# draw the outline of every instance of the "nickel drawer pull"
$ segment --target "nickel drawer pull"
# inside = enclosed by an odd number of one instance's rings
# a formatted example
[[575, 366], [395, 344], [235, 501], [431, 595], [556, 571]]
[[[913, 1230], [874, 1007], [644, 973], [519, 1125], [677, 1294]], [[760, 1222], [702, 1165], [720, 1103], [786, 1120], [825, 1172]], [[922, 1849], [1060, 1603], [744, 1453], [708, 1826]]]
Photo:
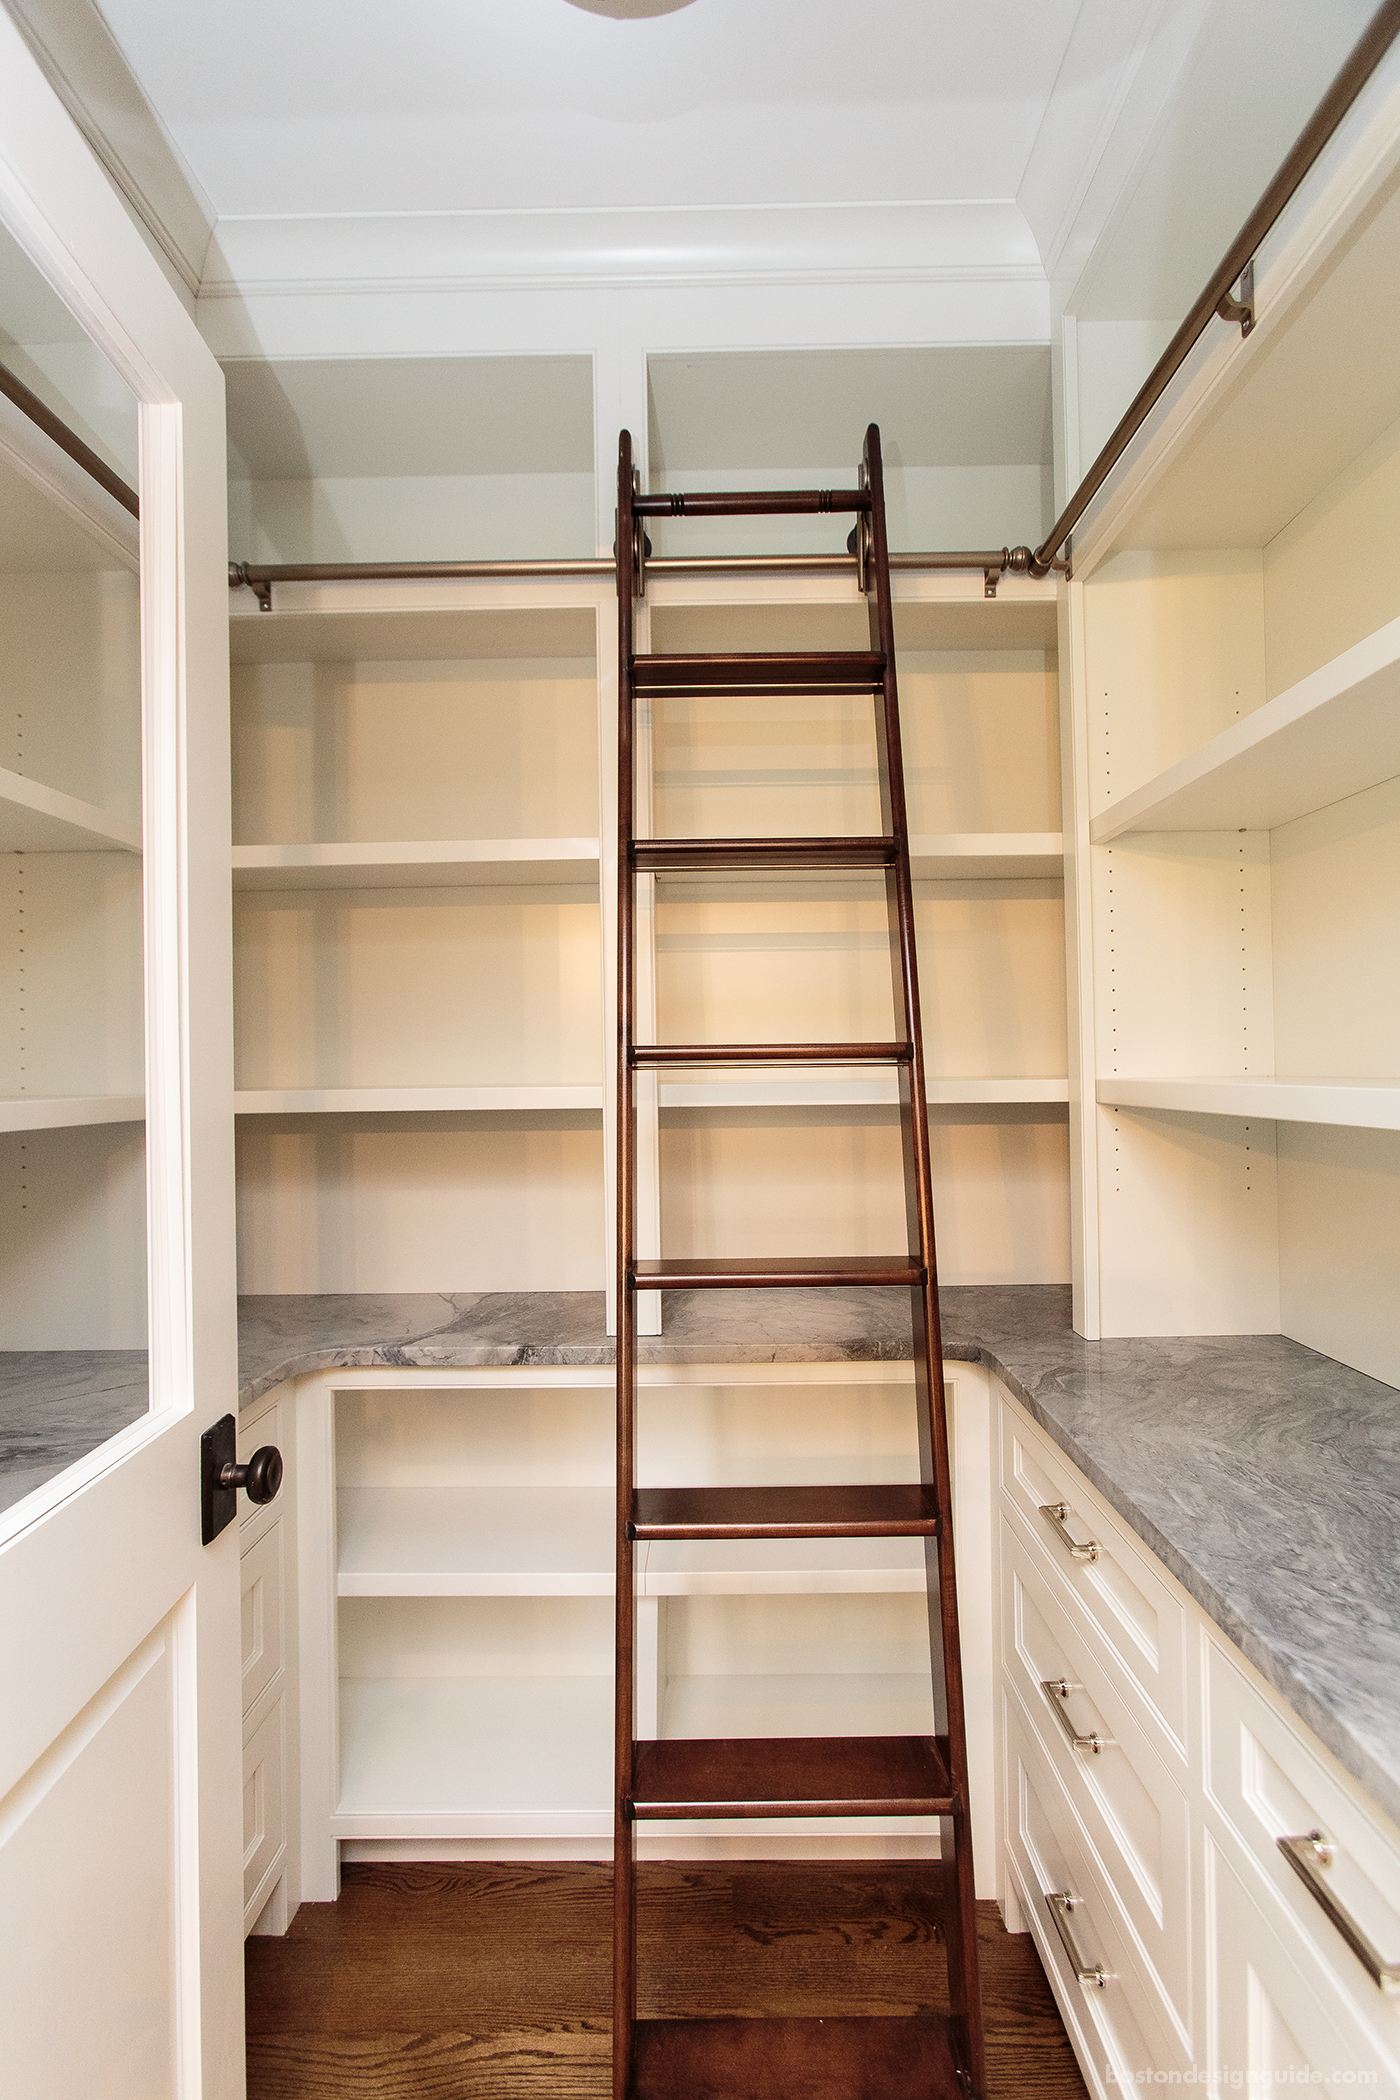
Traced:
[[1092, 1983], [1102, 1990], [1112, 1978], [1112, 1974], [1104, 1969], [1102, 1965], [1088, 1963], [1076, 1945], [1070, 1920], [1071, 1911], [1082, 1906], [1082, 1899], [1066, 1891], [1046, 1893], [1045, 1900], [1077, 1980], [1083, 1983]]
[[1303, 1835], [1281, 1836], [1276, 1841], [1281, 1851], [1385, 1996], [1400, 1996], [1400, 1962], [1386, 1962], [1353, 1916], [1345, 1909], [1324, 1877], [1324, 1870], [1332, 1865], [1335, 1849], [1321, 1830], [1315, 1829]]
[[1054, 1524], [1061, 1539], [1074, 1559], [1086, 1562], [1097, 1562], [1100, 1556], [1100, 1547], [1096, 1541], [1078, 1542], [1071, 1537], [1068, 1530], [1068, 1522], [1071, 1512], [1069, 1503], [1063, 1501], [1040, 1505], [1040, 1512]]
[[1063, 1677], [1055, 1680], [1041, 1680], [1041, 1689], [1072, 1747], [1077, 1750], [1089, 1749], [1097, 1756], [1105, 1747], [1114, 1747], [1114, 1739], [1105, 1737], [1095, 1732], [1084, 1735], [1076, 1734], [1068, 1715], [1065, 1703], [1072, 1692], [1083, 1689], [1082, 1685], [1072, 1684]]

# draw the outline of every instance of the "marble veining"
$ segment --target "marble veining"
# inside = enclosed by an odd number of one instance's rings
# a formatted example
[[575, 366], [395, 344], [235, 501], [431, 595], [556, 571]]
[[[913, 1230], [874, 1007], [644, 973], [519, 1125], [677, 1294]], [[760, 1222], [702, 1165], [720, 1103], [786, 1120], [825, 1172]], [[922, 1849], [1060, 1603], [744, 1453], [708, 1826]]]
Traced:
[[71, 1350], [53, 1351], [0, 1351], [0, 1512], [8, 1508], [143, 1414], [148, 1406], [147, 1358], [143, 1351]]
[[[1280, 1336], [1157, 1338], [1086, 1342], [1071, 1331], [1068, 1291], [1057, 1286], [949, 1287], [941, 1293], [946, 1357], [985, 1363], [1386, 1812], [1400, 1823], [1400, 1392]], [[602, 1294], [490, 1293], [426, 1297], [259, 1298], [243, 1301], [243, 1405], [290, 1375], [342, 1366], [609, 1364]], [[824, 1292], [724, 1291], [668, 1294], [664, 1337], [639, 1345], [642, 1362], [895, 1361], [910, 1356], [908, 1302], [903, 1293], [849, 1288]]]

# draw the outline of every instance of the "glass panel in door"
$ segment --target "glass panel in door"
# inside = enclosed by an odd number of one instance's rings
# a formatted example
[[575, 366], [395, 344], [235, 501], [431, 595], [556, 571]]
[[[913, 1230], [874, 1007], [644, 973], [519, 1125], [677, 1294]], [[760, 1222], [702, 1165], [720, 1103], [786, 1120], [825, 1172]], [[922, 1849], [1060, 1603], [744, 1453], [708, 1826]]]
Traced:
[[[61, 1476], [148, 1410], [147, 1343], [140, 593], [137, 522], [112, 488], [137, 483], [138, 423], [136, 398], [11, 236], [0, 227], [0, 730], [0, 1536], [62, 1492]], [[78, 441], [67, 450], [45, 413]], [[106, 479], [80, 460], [86, 447]]]

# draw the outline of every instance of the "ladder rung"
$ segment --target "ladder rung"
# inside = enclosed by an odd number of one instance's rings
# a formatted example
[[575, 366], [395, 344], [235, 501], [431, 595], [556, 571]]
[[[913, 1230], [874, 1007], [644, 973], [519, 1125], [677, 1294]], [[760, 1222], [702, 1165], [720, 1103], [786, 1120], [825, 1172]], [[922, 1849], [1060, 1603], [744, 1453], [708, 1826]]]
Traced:
[[917, 2095], [920, 2100], [966, 2100], [968, 2087], [959, 2080], [947, 2017], [937, 2014], [805, 2017], [668, 2018], [636, 2023], [630, 2100], [750, 2100], [876, 2100], [876, 2096]]
[[773, 1065], [805, 1065], [900, 1064], [912, 1061], [912, 1047], [906, 1043], [821, 1043], [813, 1044], [677, 1045], [635, 1045], [629, 1053], [629, 1061], [635, 1068]]
[[777, 515], [867, 512], [870, 508], [869, 490], [859, 488], [834, 490], [674, 492], [633, 496], [633, 514], [645, 517], [680, 516], [702, 517]]
[[951, 1815], [958, 1806], [937, 1740], [930, 1736], [696, 1739], [640, 1741], [635, 1746], [632, 1810], [638, 1819], [875, 1816]]
[[932, 1486], [902, 1483], [642, 1489], [634, 1497], [630, 1534], [637, 1539], [791, 1539], [937, 1536], [940, 1523]]
[[694, 693], [721, 693], [758, 696], [781, 692], [867, 694], [882, 688], [885, 668], [884, 656], [875, 653], [822, 651], [797, 653], [736, 653], [636, 655], [632, 660], [632, 686], [635, 694]]
[[919, 1287], [926, 1281], [923, 1265], [907, 1254], [882, 1257], [829, 1257], [822, 1259], [731, 1260], [727, 1259], [637, 1260], [629, 1267], [629, 1281], [637, 1288], [672, 1289], [728, 1288], [831, 1288], [846, 1285]]
[[637, 872], [665, 873], [682, 870], [823, 868], [834, 869], [889, 866], [898, 858], [899, 842], [895, 837], [866, 835], [853, 837], [702, 839], [638, 839], [633, 841], [633, 864]]

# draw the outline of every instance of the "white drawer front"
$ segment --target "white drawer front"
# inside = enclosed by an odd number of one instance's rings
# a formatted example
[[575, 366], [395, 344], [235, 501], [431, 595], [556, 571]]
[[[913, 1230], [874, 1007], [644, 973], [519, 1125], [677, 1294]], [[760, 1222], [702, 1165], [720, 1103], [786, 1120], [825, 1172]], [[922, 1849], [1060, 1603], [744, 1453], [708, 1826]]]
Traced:
[[1209, 2070], [1215, 2076], [1211, 2091], [1278, 2092], [1324, 2088], [1396, 2093], [1395, 2075], [1313, 1960], [1309, 1946], [1299, 1935], [1290, 1934], [1291, 1945], [1274, 1928], [1224, 1854], [1206, 1834], [1205, 1851], [1207, 1925]]
[[245, 1745], [243, 1754], [244, 1882], [245, 1910], [266, 1900], [266, 1886], [284, 1850], [285, 1831], [283, 1706], [280, 1700]]
[[[1178, 1749], [1186, 1745], [1186, 1606], [1154, 1558], [1055, 1445], [1034, 1426], [1015, 1403], [1007, 1401], [1002, 1407], [1001, 1482], [1003, 1495], [1035, 1541], [1045, 1565], [1053, 1569], [1060, 1588], [1150, 1704]], [[1044, 1513], [1046, 1508], [1065, 1511], [1062, 1522]]]
[[[1124, 1691], [1117, 1672], [1108, 1670], [1054, 1594], [1011, 1523], [1003, 1519], [1001, 1580], [1004, 1666], [1092, 1842], [1099, 1864], [1152, 1971], [1184, 2045], [1189, 2039], [1191, 1966], [1189, 1820], [1181, 1760], [1175, 1772], [1134, 1717], [1138, 1696]], [[1044, 1689], [1046, 1683], [1071, 1687], [1068, 1698]]]
[[282, 1561], [282, 1525], [274, 1524], [244, 1553], [241, 1563], [242, 1666], [242, 1711], [246, 1715], [284, 1666], [284, 1591]]
[[1313, 1854], [1319, 1881], [1387, 1964], [1400, 1964], [1400, 1839], [1303, 1741], [1298, 1723], [1282, 1715], [1216, 1636], [1206, 1636], [1206, 1786], [1209, 1795], [1298, 1924], [1340, 1994], [1374, 2032], [1400, 2077], [1400, 1989], [1383, 1991], [1278, 1845], [1279, 1837], [1323, 1833], [1324, 1852]]
[[[1026, 1722], [1014, 1693], [1005, 1693], [1007, 1833], [1010, 1854], [1030, 1899], [1031, 1923], [1046, 1967], [1071, 2021], [1089, 2047], [1101, 2090], [1146, 2087], [1157, 2072], [1186, 2071], [1192, 2061], [1142, 1973], [1064, 1790]], [[1053, 1893], [1074, 1899], [1065, 1926], [1082, 1960], [1073, 1961], [1046, 1898]], [[1102, 1968], [1106, 1981], [1081, 1980], [1075, 1971], [1078, 1966]]]

